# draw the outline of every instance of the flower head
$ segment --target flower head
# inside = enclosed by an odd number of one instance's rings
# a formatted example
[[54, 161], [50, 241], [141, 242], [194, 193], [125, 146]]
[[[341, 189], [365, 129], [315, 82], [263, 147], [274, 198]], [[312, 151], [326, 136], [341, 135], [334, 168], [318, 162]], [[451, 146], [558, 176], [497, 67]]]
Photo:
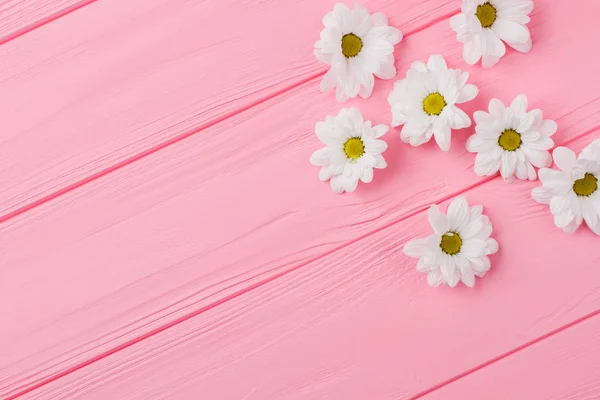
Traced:
[[475, 129], [476, 133], [467, 140], [466, 147], [468, 151], [477, 153], [475, 161], [475, 173], [479, 176], [490, 176], [496, 174], [499, 169], [503, 179], [508, 182], [512, 182], [515, 176], [522, 180], [535, 180], [537, 176], [534, 167], [540, 168], [549, 166], [552, 162], [549, 150], [555, 145], [551, 137], [557, 131], [557, 123], [551, 120], [543, 120], [542, 110], [536, 109], [527, 112], [527, 99], [525, 95], [519, 95], [514, 99], [509, 107], [505, 107], [498, 99], [492, 99], [488, 106], [489, 113], [482, 111], [475, 111], [474, 116], [476, 124]]
[[498, 243], [490, 236], [492, 232], [492, 225], [488, 217], [482, 214], [483, 207], [479, 205], [470, 207], [463, 196], [454, 199], [449, 206], [446, 214], [442, 213], [436, 205], [431, 206], [428, 213], [429, 222], [434, 233], [426, 238], [410, 240], [404, 247], [404, 253], [411, 257], [418, 258], [417, 271], [428, 273], [427, 281], [431, 287], [435, 287], [442, 283], [454, 288], [461, 281], [470, 288], [474, 286], [475, 276], [483, 277], [490, 268], [490, 261], [488, 255], [496, 253], [498, 249]]
[[471, 126], [471, 119], [457, 105], [471, 100], [477, 96], [478, 90], [474, 84], [466, 84], [469, 74], [456, 69], [448, 69], [444, 58], [440, 55], [432, 55], [429, 59], [427, 64], [419, 61], [413, 62], [404, 79], [396, 82], [393, 89], [388, 98], [389, 103], [392, 109], [392, 126], [404, 125], [401, 132], [401, 137], [404, 142], [409, 143], [413, 146], [418, 146], [428, 142], [433, 135], [440, 148], [444, 151], [448, 151], [450, 147], [451, 135], [451, 129], [461, 129]]
[[371, 182], [373, 178], [373, 168], [382, 169], [387, 166], [382, 154], [387, 148], [386, 142], [378, 139], [387, 132], [388, 127], [384, 125], [379, 125], [372, 127], [370, 121], [363, 122], [363, 116], [357, 108], [341, 109], [337, 116], [327, 116], [325, 121], [317, 122], [315, 129], [317, 137], [327, 146], [314, 152], [310, 158], [311, 164], [321, 167], [318, 177], [323, 181], [330, 180], [330, 186], [335, 193], [352, 192], [356, 189], [359, 180], [365, 183]]
[[463, 0], [461, 12], [450, 19], [452, 29], [456, 32], [458, 41], [464, 44], [463, 51], [463, 58], [469, 64], [473, 65], [482, 59], [483, 68], [491, 68], [505, 55], [506, 49], [503, 41], [519, 52], [527, 53], [531, 50], [532, 44], [530, 33], [526, 25], [531, 19], [527, 16], [533, 9], [533, 2], [529, 0]]
[[397, 74], [394, 65], [394, 47], [402, 38], [402, 34], [398, 29], [389, 26], [386, 16], [381, 13], [369, 14], [367, 10], [356, 3], [352, 10], [345, 4], [337, 3], [332, 11], [326, 14], [323, 20], [324, 28], [320, 34], [320, 39], [315, 44], [314, 55], [322, 62], [330, 65], [330, 68], [323, 78], [321, 84], [321, 91], [328, 91], [336, 86], [336, 97], [338, 101], [344, 101], [359, 95], [364, 98], [368, 98], [372, 94], [374, 83], [374, 75], [382, 79], [391, 79]]
[[565, 147], [557, 147], [553, 153], [554, 161], [559, 170], [544, 168], [539, 170], [539, 175], [542, 186], [534, 189], [531, 196], [540, 203], [550, 205], [551, 212], [554, 216], [555, 225], [566, 233], [573, 233], [585, 221], [588, 226], [595, 234], [600, 235], [600, 193], [598, 189], [600, 176], [600, 139], [597, 139], [585, 148], [577, 158], [573, 151]]

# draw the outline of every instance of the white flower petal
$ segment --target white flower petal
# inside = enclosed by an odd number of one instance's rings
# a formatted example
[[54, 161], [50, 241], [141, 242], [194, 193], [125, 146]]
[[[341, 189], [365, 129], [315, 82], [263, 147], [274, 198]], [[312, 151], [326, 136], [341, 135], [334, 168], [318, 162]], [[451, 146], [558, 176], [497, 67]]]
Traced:
[[529, 146], [523, 146], [523, 150], [529, 162], [538, 168], [548, 167], [551, 163], [552, 159], [548, 151], [535, 149]]
[[329, 164], [330, 160], [330, 152], [329, 148], [325, 147], [314, 152], [311, 156], [309, 160], [309, 161], [312, 165], [319, 166], [325, 166]]
[[572, 188], [573, 182], [563, 172], [547, 168], [541, 168], [538, 172], [539, 178], [545, 188], [550, 191], [554, 194], [559, 195], [563, 195], [567, 193]]
[[444, 57], [438, 54], [439, 55], [431, 55], [427, 63], [427, 68], [435, 72], [439, 72], [446, 71], [447, 69], [447, 65], [444, 59]]
[[449, 222], [447, 216], [440, 211], [437, 205], [435, 204], [429, 207], [428, 214], [428, 219], [431, 226], [435, 233], [439, 235], [442, 235], [448, 232], [449, 228]]
[[429, 238], [422, 239], [415, 239], [407, 242], [404, 247], [403, 251], [407, 256], [416, 258], [423, 257], [427, 256], [431, 254], [431, 249], [430, 244], [431, 242]]
[[360, 178], [361, 181], [365, 183], [370, 183], [373, 179], [373, 169], [370, 167], [366, 167], [368, 168], [365, 168]]
[[475, 276], [473, 270], [469, 268], [463, 272], [462, 273], [461, 280], [466, 286], [470, 287], [474, 287], [475, 281]]
[[485, 69], [489, 69], [491, 68], [498, 63], [501, 57], [496, 56], [487, 54], [483, 54], [482, 57], [482, 67]]
[[483, 227], [483, 219], [481, 218], [477, 218], [475, 219], [470, 221], [467, 226], [462, 229], [460, 233], [461, 237], [461, 238], [466, 239], [472, 238], [473, 237], [480, 233]]
[[352, 33], [352, 15], [348, 6], [342, 3], [336, 3], [334, 6], [333, 14], [337, 22], [338, 27], [339, 27], [343, 34]]
[[384, 152], [387, 148], [388, 147], [386, 142], [382, 140], [379, 140], [375, 139], [371, 141], [370, 141], [365, 144], [365, 150], [370, 153], [380, 153]]
[[337, 176], [333, 176], [330, 180], [330, 186], [333, 192], [339, 194], [344, 192], [344, 186], [343, 179], [344, 179], [342, 175], [335, 175]]
[[451, 132], [449, 127], [444, 126], [438, 128], [434, 131], [434, 135], [436, 143], [437, 143], [441, 150], [446, 152], [449, 151], [451, 142]]
[[528, 53], [532, 48], [532, 40], [530, 39], [524, 43], [508, 43], [508, 45], [517, 51], [521, 52], [522, 53]]
[[497, 147], [497, 140], [490, 139], [478, 134], [474, 134], [467, 139], [466, 145], [466, 149], [470, 152], [475, 152], [477, 153], [482, 152], [486, 152], [490, 151], [495, 147]]
[[348, 177], [343, 180], [344, 189], [348, 192], [350, 193], [355, 191], [357, 187], [358, 183], [358, 178], [352, 177]]
[[371, 15], [371, 23], [375, 26], [388, 26], [388, 20], [384, 13], [378, 12], [377, 12]]
[[580, 159], [584, 159], [594, 161], [600, 161], [600, 139], [597, 139], [583, 149], [578, 158]]
[[377, 138], [378, 138], [384, 135], [388, 132], [389, 128], [388, 126], [381, 124], [372, 127], [372, 132], [374, 133], [374, 137]]
[[452, 120], [452, 128], [455, 129], [461, 129], [466, 128], [471, 126], [471, 120], [467, 114], [459, 108], [457, 107], [453, 107], [452, 110], [454, 114]]
[[475, 166], [474, 171], [477, 176], [491, 176], [497, 173], [501, 167], [502, 164], [501, 153], [496, 158], [492, 152], [486, 152], [484, 153], [478, 153], [475, 160]]
[[448, 221], [450, 230], [460, 232], [465, 228], [469, 220], [470, 212], [468, 204], [466, 200], [463, 196], [459, 196], [452, 201], [449, 206], [447, 212]]
[[565, 228], [569, 226], [575, 219], [575, 215], [573, 213], [569, 212], [565, 212], [561, 214], [559, 214], [554, 216], [554, 220], [555, 224], [558, 228]]
[[478, 95], [479, 92], [478, 87], [472, 84], [466, 84], [462, 88], [456, 101], [457, 104], [463, 103], [472, 100]]
[[513, 180], [513, 176], [516, 168], [517, 158], [515, 152], [509, 152], [507, 151], [502, 153], [502, 164], [500, 170], [501, 175], [504, 180], [510, 182]]
[[557, 147], [553, 152], [553, 158], [555, 163], [560, 170], [567, 172], [571, 171], [575, 164], [577, 160], [575, 153], [571, 150], [565, 147]]
[[479, 257], [487, 254], [488, 252], [487, 242], [476, 238], [474, 238], [467, 240], [463, 241], [460, 252], [464, 254], [469, 257]]
[[522, 115], [526, 113], [527, 111], [528, 106], [528, 102], [527, 98], [524, 94], [520, 94], [513, 100], [510, 106], [517, 115]]
[[481, 59], [482, 55], [481, 42], [477, 38], [473, 38], [473, 39], [465, 43], [463, 47], [463, 57], [466, 63], [470, 65], [474, 65], [476, 63]]
[[392, 79], [396, 76], [397, 72], [393, 62], [388, 62], [380, 65], [380, 70], [374, 74], [381, 79], [387, 80]]
[[487, 239], [486, 243], [488, 254], [494, 254], [498, 251], [499, 247], [497, 242], [495, 239], [491, 238]]
[[442, 275], [440, 270], [436, 269], [428, 273], [427, 279], [427, 283], [432, 287], [436, 287], [440, 285], [442, 282]]
[[495, 98], [493, 98], [490, 102], [488, 108], [489, 113], [494, 116], [497, 117], [502, 118], [504, 117], [506, 108], [505, 107], [499, 99]]
[[503, 40], [510, 44], [512, 43], [523, 44], [530, 40], [530, 34], [528, 29], [524, 26], [516, 22], [507, 20], [497, 19], [492, 26], [492, 30]]

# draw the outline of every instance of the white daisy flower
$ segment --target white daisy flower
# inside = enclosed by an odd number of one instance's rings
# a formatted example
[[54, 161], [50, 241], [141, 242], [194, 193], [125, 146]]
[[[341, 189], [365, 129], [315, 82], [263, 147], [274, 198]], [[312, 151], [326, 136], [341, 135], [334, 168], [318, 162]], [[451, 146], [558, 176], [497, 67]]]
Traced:
[[498, 244], [495, 239], [490, 238], [492, 231], [492, 225], [488, 217], [482, 214], [483, 207], [479, 205], [469, 207], [466, 199], [461, 196], [454, 199], [449, 206], [446, 214], [442, 213], [436, 205], [431, 206], [428, 213], [428, 220], [435, 233], [426, 238], [409, 241], [404, 248], [404, 253], [411, 257], [418, 258], [417, 271], [428, 273], [427, 281], [431, 287], [435, 287], [442, 283], [452, 287], [456, 286], [459, 281], [470, 287], [474, 286], [475, 276], [482, 277], [490, 270], [490, 262], [488, 255], [496, 253], [498, 249]]
[[555, 145], [551, 137], [557, 130], [557, 122], [550, 120], [543, 120], [542, 110], [536, 109], [527, 112], [528, 103], [526, 96], [521, 94], [514, 99], [509, 107], [505, 107], [499, 99], [491, 99], [488, 107], [489, 113], [482, 111], [475, 111], [474, 116], [476, 133], [467, 140], [466, 147], [469, 152], [477, 153], [475, 160], [475, 173], [479, 176], [490, 176], [496, 174], [499, 170], [503, 179], [508, 182], [512, 182], [515, 176], [522, 180], [535, 180], [537, 176], [534, 167], [540, 168], [550, 166], [552, 161], [549, 150]]
[[588, 226], [595, 234], [600, 235], [600, 192], [598, 188], [598, 181], [600, 177], [600, 139], [597, 139], [585, 148], [577, 158], [573, 151], [565, 147], [557, 147], [553, 153], [554, 161], [559, 170], [544, 168], [539, 170], [539, 176], [542, 186], [534, 189], [531, 196], [540, 203], [550, 205], [551, 212], [554, 216], [554, 224], [566, 233], [573, 233], [585, 221]]
[[388, 98], [389, 103], [392, 109], [392, 126], [404, 125], [401, 132], [401, 137], [404, 142], [416, 146], [426, 143], [434, 136], [437, 143], [444, 152], [450, 149], [451, 129], [460, 129], [469, 127], [471, 123], [469, 116], [455, 105], [469, 101], [477, 96], [478, 90], [474, 84], [466, 84], [469, 74], [457, 69], [448, 69], [443, 56], [439, 55], [431, 55], [427, 64], [417, 61], [413, 62], [404, 79], [396, 82], [393, 89]]
[[315, 44], [314, 55], [321, 61], [331, 66], [323, 78], [321, 84], [321, 91], [330, 91], [335, 85], [337, 101], [342, 101], [356, 97], [359, 93], [362, 98], [367, 98], [372, 94], [374, 83], [374, 75], [382, 79], [392, 79], [397, 74], [394, 65], [394, 47], [402, 38], [402, 34], [398, 29], [388, 26], [387, 17], [381, 13], [369, 14], [367, 10], [356, 3], [352, 11], [346, 4], [336, 3], [332, 11], [326, 14], [323, 20], [324, 28], [320, 34], [320, 39]]
[[387, 148], [386, 142], [378, 139], [388, 131], [388, 127], [384, 125], [379, 125], [372, 127], [370, 121], [363, 122], [363, 116], [357, 108], [341, 109], [338, 116], [327, 116], [325, 120], [317, 122], [315, 129], [318, 139], [327, 146], [316, 151], [310, 156], [310, 163], [316, 166], [320, 166], [319, 178], [323, 181], [330, 180], [330, 186], [335, 193], [352, 192], [356, 189], [359, 180], [365, 183], [371, 182], [373, 178], [373, 168], [382, 169], [387, 166], [382, 154]]
[[482, 59], [483, 68], [490, 68], [496, 64], [506, 51], [503, 41], [519, 52], [527, 53], [531, 50], [532, 44], [530, 33], [526, 25], [530, 20], [528, 14], [532, 11], [534, 6], [532, 0], [462, 0], [462, 12], [454, 16], [450, 20], [451, 27], [456, 32], [458, 41], [464, 44], [463, 51], [463, 58], [468, 64], [472, 65]]

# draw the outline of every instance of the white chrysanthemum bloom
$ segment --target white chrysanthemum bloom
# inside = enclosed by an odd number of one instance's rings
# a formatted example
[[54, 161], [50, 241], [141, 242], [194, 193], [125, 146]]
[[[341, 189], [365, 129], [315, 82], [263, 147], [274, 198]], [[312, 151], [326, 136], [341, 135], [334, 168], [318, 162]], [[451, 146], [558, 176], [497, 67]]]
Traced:
[[529, 29], [525, 26], [531, 19], [527, 16], [533, 9], [533, 2], [529, 0], [463, 0], [462, 7], [462, 12], [450, 18], [451, 28], [456, 32], [458, 41], [464, 44], [463, 51], [463, 58], [468, 64], [473, 65], [481, 59], [483, 68], [491, 68], [505, 55], [506, 49], [503, 41], [519, 52], [527, 53], [531, 50], [532, 44]]
[[467, 140], [466, 147], [469, 152], [477, 153], [475, 161], [475, 173], [479, 176], [490, 176], [496, 174], [499, 170], [503, 179], [508, 182], [512, 182], [515, 176], [522, 180], [535, 180], [537, 176], [534, 167], [540, 168], [550, 166], [552, 161], [549, 150], [555, 145], [551, 137], [557, 130], [557, 125], [555, 121], [543, 119], [542, 110], [536, 109], [527, 112], [528, 103], [525, 95], [519, 95], [514, 99], [509, 107], [505, 107], [499, 99], [492, 99], [489, 104], [489, 113], [482, 111], [475, 111], [474, 116], [476, 133]]
[[478, 95], [478, 89], [474, 84], [466, 84], [469, 74], [457, 69], [448, 69], [443, 56], [439, 55], [431, 55], [427, 64], [419, 61], [413, 62], [404, 79], [396, 82], [393, 89], [388, 98], [389, 103], [392, 109], [392, 126], [404, 125], [401, 132], [401, 138], [405, 143], [409, 143], [413, 146], [419, 146], [429, 141], [433, 135], [440, 148], [444, 151], [449, 151], [451, 139], [451, 129], [460, 129], [469, 127], [471, 123], [469, 116], [455, 105], [470, 101]]
[[367, 98], [372, 94], [374, 83], [374, 75], [382, 79], [392, 79], [396, 74], [393, 55], [394, 47], [402, 38], [402, 34], [398, 29], [388, 26], [387, 17], [381, 13], [369, 14], [367, 10], [356, 3], [352, 11], [347, 5], [339, 3], [334, 5], [333, 11], [327, 13], [323, 19], [324, 28], [320, 34], [320, 39], [315, 44], [314, 55], [322, 62], [330, 65], [330, 68], [323, 78], [321, 84], [321, 91], [330, 91], [335, 85], [337, 101], [342, 101], [356, 97], [359, 93], [362, 98]]
[[370, 121], [363, 122], [363, 116], [357, 108], [341, 109], [337, 116], [327, 116], [325, 120], [317, 122], [315, 129], [317, 136], [326, 147], [316, 151], [310, 157], [311, 164], [321, 167], [318, 177], [323, 181], [330, 180], [330, 186], [335, 193], [352, 192], [356, 189], [359, 180], [365, 183], [371, 182], [373, 178], [373, 168], [384, 169], [387, 165], [382, 154], [387, 148], [386, 142], [378, 139], [388, 131], [388, 127], [384, 125], [379, 125], [372, 127]]
[[577, 158], [573, 151], [565, 147], [557, 147], [553, 153], [554, 161], [559, 170], [555, 170], [547, 168], [540, 169], [539, 176], [542, 186], [534, 189], [531, 196], [540, 203], [550, 205], [551, 212], [554, 216], [554, 224], [566, 233], [573, 233], [585, 221], [588, 226], [595, 234], [600, 235], [600, 192], [598, 188], [598, 181], [600, 177], [600, 139], [597, 139], [585, 148]]
[[466, 199], [461, 196], [453, 200], [447, 210], [447, 214], [442, 213], [436, 205], [431, 206], [428, 213], [428, 220], [435, 233], [426, 238], [409, 241], [404, 248], [404, 253], [410, 257], [419, 258], [416, 271], [428, 273], [427, 281], [431, 287], [435, 287], [442, 283], [452, 287], [456, 286], [459, 281], [470, 287], [474, 286], [475, 276], [483, 277], [490, 268], [490, 261], [488, 255], [496, 253], [498, 249], [498, 244], [495, 239], [490, 238], [492, 231], [492, 225], [488, 217], [482, 214], [483, 207], [479, 205], [469, 207]]

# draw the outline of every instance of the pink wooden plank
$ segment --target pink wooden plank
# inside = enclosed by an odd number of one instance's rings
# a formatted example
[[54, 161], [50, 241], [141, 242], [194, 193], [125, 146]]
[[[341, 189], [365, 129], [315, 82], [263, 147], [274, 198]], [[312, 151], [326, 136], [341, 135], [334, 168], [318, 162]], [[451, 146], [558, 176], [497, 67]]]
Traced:
[[[0, 132], [0, 143], [5, 150], [0, 178], [5, 183], [0, 193], [0, 221], [56, 196], [203, 129], [233, 114], [325, 72], [325, 66], [315, 59], [312, 48], [322, 26], [321, 19], [332, 7], [334, 0], [203, 1], [141, 0], [106, 0], [92, 4], [0, 47], [0, 106], [3, 128]], [[392, 0], [368, 0], [363, 3], [373, 10], [387, 12], [391, 22], [408, 34], [459, 8], [453, 0], [411, 0], [401, 4]]]
[[516, 354], [508, 356], [495, 363], [458, 380], [424, 397], [427, 400], [439, 400], [469, 398], [483, 398], [491, 400], [529, 400], [533, 399], [548, 400], [590, 400], [600, 398], [600, 327], [600, 318], [596, 316], [568, 329], [560, 332], [539, 343], [534, 344]]
[[[105, 399], [111, 396], [122, 399], [144, 399], [151, 395], [157, 398], [192, 399], [198, 396], [218, 400], [232, 399], [259, 400], [341, 399], [350, 400], [379, 399], [415, 399], [432, 387], [584, 316], [598, 312], [600, 301], [597, 236], [586, 230], [569, 237], [553, 226], [544, 207], [529, 200], [529, 190], [536, 184], [507, 185], [497, 178], [466, 192], [471, 202], [486, 204], [501, 251], [492, 258], [492, 271], [472, 289], [464, 287], [430, 289], [424, 276], [415, 272], [415, 263], [399, 251], [407, 240], [430, 232], [425, 212], [419, 213], [332, 253], [201, 314], [74, 372], [31, 393], [31, 399]], [[442, 399], [481, 398], [488, 397], [464, 397], [468, 392], [458, 390]], [[586, 363], [573, 372], [586, 370], [592, 364]], [[586, 377], [594, 378], [598, 374], [589, 370]]]
[[[10, 328], [0, 333], [3, 352], [1, 384], [7, 395], [57, 376], [179, 320], [204, 311], [294, 268], [308, 267], [314, 259], [345, 246], [421, 210], [430, 203], [457, 194], [482, 181], [472, 174], [472, 156], [463, 153], [465, 135], [457, 135], [452, 152], [441, 155], [432, 145], [415, 150], [399, 144], [398, 132], [389, 135], [389, 169], [376, 177], [374, 183], [351, 196], [335, 196], [316, 179], [316, 172], [306, 161], [317, 145], [312, 129], [315, 121], [340, 108], [331, 97], [318, 95], [317, 80], [261, 104], [186, 140], [43, 206], [34, 212], [6, 222], [0, 229], [2, 273], [7, 278], [0, 282], [0, 294], [19, 301], [17, 306], [7, 302], [0, 306], [0, 315]], [[495, 68], [495, 79], [473, 68], [474, 80], [488, 92], [472, 107], [486, 103], [492, 92], [506, 101], [522, 90], [529, 94], [532, 106], [541, 106], [549, 117], [557, 118], [561, 127], [557, 142], [585, 135], [599, 123], [597, 90], [573, 90], [574, 81], [556, 79], [556, 86], [545, 85], [546, 80], [561, 76], [565, 67], [557, 63], [548, 66], [543, 77], [535, 66], [549, 56], [577, 57], [585, 51], [585, 45], [571, 45], [573, 31], [564, 31], [546, 41], [539, 39], [525, 66], [520, 62], [522, 55], [512, 53]], [[407, 40], [405, 52], [426, 55], [443, 45], [451, 62], [457, 63], [459, 52], [444, 21]], [[379, 85], [369, 103], [354, 101], [377, 123], [389, 119], [385, 98], [392, 83]], [[593, 69], [593, 65], [582, 63], [575, 78], [583, 80]], [[558, 20], [563, 11], [557, 5], [546, 18]], [[534, 38], [545, 30], [539, 20], [534, 25]], [[519, 76], [508, 75], [518, 62]], [[397, 63], [403, 71], [411, 59]], [[511, 85], [498, 79], [511, 76]], [[271, 196], [266, 202], [264, 192]]]
[[55, 20], [80, 8], [96, 0], [54, 0], [50, 1], [36, 0], [0, 0], [0, 45], [12, 40], [21, 35], [31, 31], [45, 24]]

